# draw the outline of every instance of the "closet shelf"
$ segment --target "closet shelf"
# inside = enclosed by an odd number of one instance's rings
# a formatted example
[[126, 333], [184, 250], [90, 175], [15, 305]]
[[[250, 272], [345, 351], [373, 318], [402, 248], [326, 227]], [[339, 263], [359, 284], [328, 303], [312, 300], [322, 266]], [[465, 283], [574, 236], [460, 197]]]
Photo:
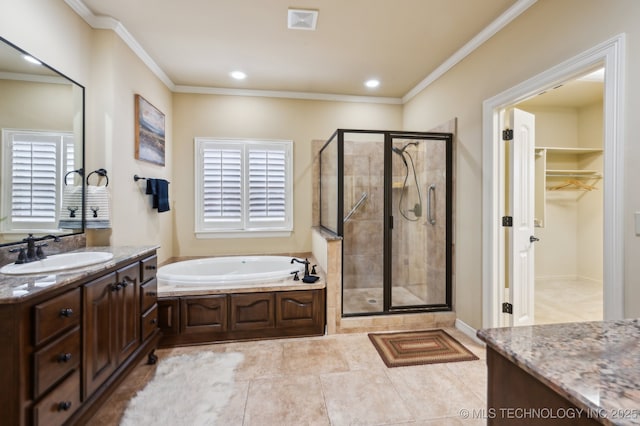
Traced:
[[547, 169], [545, 173], [547, 177], [560, 177], [567, 178], [565, 177], [586, 178], [590, 179], [595, 178], [601, 178], [602, 176], [600, 172], [596, 170], [572, 169]]
[[604, 150], [597, 148], [575, 148], [553, 147], [542, 147], [540, 146], [535, 148], [536, 151], [540, 151], [545, 150], [549, 153], [556, 154], [595, 154], [602, 153]]

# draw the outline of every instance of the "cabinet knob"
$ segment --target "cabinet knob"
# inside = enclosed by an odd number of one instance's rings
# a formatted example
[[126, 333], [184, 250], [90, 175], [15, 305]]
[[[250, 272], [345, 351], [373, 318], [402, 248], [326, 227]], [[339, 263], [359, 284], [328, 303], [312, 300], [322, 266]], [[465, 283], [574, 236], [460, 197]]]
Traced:
[[65, 363], [71, 360], [72, 356], [72, 354], [70, 353], [62, 353], [64, 354], [60, 354], [58, 358], [58, 362], [65, 362]]
[[149, 291], [145, 294], [150, 297], [155, 297], [157, 294], [158, 293], [151, 291]]
[[147, 270], [155, 270], [157, 269], [156, 265], [146, 265], [145, 268]]
[[113, 284], [111, 288], [112, 291], [118, 291], [122, 288], [122, 284], [120, 283], [115, 283], [117, 284]]
[[58, 411], [66, 411], [70, 409], [72, 405], [71, 401], [63, 401], [58, 404]]
[[154, 318], [150, 321], [152, 325], [153, 323], [154, 325], [157, 324], [158, 321], [157, 318]]
[[125, 288], [130, 284], [125, 280], [124, 280], [120, 283], [121, 287], [121, 288]]
[[73, 314], [73, 309], [69, 308], [63, 308], [62, 310], [61, 308], [60, 315], [62, 317], [71, 317]]

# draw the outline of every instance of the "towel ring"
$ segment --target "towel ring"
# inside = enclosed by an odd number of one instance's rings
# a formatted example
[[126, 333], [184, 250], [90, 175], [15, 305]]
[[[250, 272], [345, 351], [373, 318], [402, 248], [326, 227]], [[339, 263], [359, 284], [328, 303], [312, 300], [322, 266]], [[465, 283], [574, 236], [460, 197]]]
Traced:
[[107, 171], [103, 168], [92, 171], [87, 177], [86, 180], [87, 185], [89, 185], [89, 180], [90, 176], [94, 174], [94, 173], [97, 174], [102, 177], [105, 177], [106, 179], [105, 187], [108, 186], [109, 182], [109, 179], [107, 175]]
[[83, 167], [79, 169], [70, 171], [65, 174], [64, 179], [64, 183], [66, 187], [67, 183], [67, 176], [73, 173], [77, 173], [82, 177], [84, 173]]

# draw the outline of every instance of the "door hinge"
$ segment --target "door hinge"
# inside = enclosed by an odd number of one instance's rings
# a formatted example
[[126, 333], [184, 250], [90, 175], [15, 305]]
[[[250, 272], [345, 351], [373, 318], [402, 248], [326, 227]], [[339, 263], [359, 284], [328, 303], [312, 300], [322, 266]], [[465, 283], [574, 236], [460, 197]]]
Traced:
[[512, 216], [503, 216], [502, 219], [502, 226], [507, 227], [512, 227], [513, 225], [513, 220]]
[[509, 314], [513, 314], [513, 305], [510, 303], [506, 302], [502, 304], [502, 312], [505, 313]]
[[504, 141], [508, 141], [513, 140], [513, 135], [514, 137], [513, 130], [511, 129], [504, 129], [502, 133], [502, 138]]

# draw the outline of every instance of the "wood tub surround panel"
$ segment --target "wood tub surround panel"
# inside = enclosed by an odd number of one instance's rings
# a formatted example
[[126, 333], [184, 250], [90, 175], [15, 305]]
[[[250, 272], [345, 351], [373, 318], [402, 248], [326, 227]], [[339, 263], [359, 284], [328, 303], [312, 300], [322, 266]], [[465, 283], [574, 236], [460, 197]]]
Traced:
[[274, 293], [250, 293], [248, 294], [230, 294], [231, 317], [230, 322], [231, 326], [231, 330], [259, 330], [273, 328], [275, 324], [274, 311]]
[[0, 349], [0, 362], [12, 367], [0, 370], [0, 380], [11, 392], [0, 393], [1, 423], [15, 425], [66, 425], [84, 424], [144, 357], [155, 363], [154, 352], [160, 337], [157, 321], [157, 290], [155, 282], [155, 269], [145, 273], [144, 264], [156, 265], [155, 248], [112, 248], [118, 254], [111, 266], [91, 268], [75, 273], [58, 275], [60, 280], [45, 290], [29, 285], [36, 290], [31, 297], [11, 298], [11, 287], [17, 282], [35, 282], [43, 277], [4, 278], [0, 286], [0, 293], [5, 295], [0, 306], [0, 332], [5, 343]]
[[186, 334], [193, 334], [217, 332], [223, 332], [227, 330], [227, 306], [225, 296], [201, 296], [199, 297], [193, 297], [182, 299], [180, 304], [181, 320], [180, 332]]
[[230, 340], [251, 340], [269, 338], [323, 335], [325, 328], [325, 288], [311, 290], [281, 291], [266, 291], [251, 293], [239, 293], [170, 297], [158, 299], [158, 322], [163, 334], [160, 343], [160, 347], [171, 347], [183, 345], [199, 344]]

